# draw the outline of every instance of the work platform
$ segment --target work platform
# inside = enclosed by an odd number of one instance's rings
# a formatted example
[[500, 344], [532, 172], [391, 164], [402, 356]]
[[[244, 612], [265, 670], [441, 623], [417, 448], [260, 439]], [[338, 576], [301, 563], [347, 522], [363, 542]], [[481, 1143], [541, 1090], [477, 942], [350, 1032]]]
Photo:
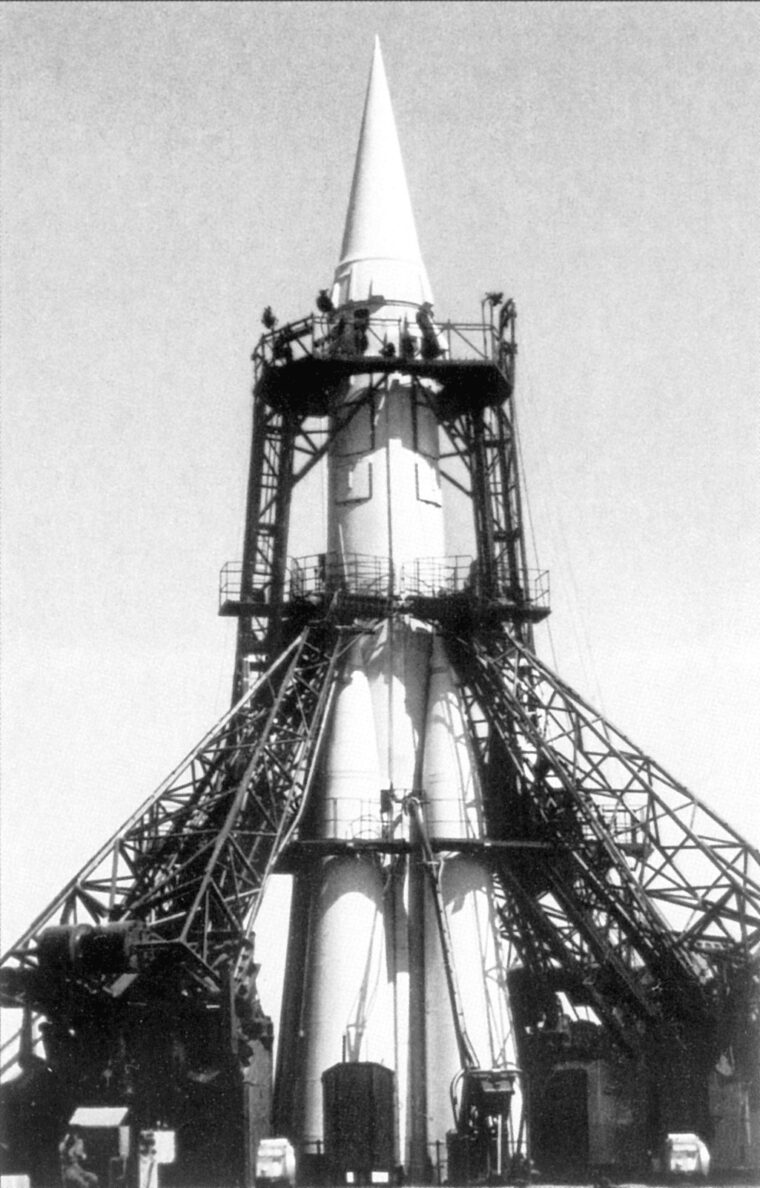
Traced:
[[[515, 343], [504, 339], [492, 323], [435, 323], [427, 340], [396, 319], [375, 316], [370, 307], [358, 307], [351, 318], [334, 319], [313, 314], [262, 337], [253, 355], [257, 395], [271, 408], [319, 417], [330, 415], [334, 395], [343, 381], [357, 375], [384, 376], [398, 373], [435, 383], [429, 399], [438, 417], [449, 418], [501, 405], [512, 395]], [[401, 354], [390, 344], [393, 337], [406, 345]]]
[[[286, 570], [281, 605], [286, 613], [307, 618], [331, 614], [338, 621], [360, 617], [377, 618], [395, 614], [407, 614], [445, 624], [471, 619], [496, 623], [517, 617], [537, 624], [550, 614], [548, 571], [529, 571], [518, 589], [507, 570], [498, 577], [494, 592], [486, 597], [477, 560], [469, 555], [417, 560], [407, 565], [394, 566], [389, 559], [359, 554], [324, 553], [291, 560]], [[266, 619], [273, 613], [271, 581], [246, 581], [242, 562], [228, 562], [221, 570], [219, 588], [219, 614], [224, 617], [255, 616]]]

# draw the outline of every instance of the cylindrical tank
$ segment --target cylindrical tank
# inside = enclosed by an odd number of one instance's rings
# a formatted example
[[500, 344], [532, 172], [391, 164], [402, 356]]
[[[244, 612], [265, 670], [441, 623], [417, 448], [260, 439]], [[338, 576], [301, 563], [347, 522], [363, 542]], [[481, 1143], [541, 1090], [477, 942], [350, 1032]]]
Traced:
[[[376, 388], [366, 404], [335, 437], [330, 448], [330, 514], [328, 522], [328, 549], [333, 573], [350, 592], [366, 594], [399, 593], [420, 558], [442, 558], [444, 554], [444, 531], [438, 456], [438, 428], [432, 409], [417, 399], [409, 378], [391, 376], [389, 382]], [[366, 375], [347, 385], [336, 412], [365, 397], [368, 388]]]
[[[408, 376], [397, 373], [376, 384], [381, 377], [359, 375], [346, 383], [336, 398], [334, 416], [341, 416], [357, 401], [363, 405], [331, 440], [329, 458], [330, 490], [330, 514], [328, 522], [328, 549], [332, 567], [350, 591], [369, 594], [384, 576], [388, 587], [381, 593], [398, 593], [419, 559], [444, 557], [443, 504], [438, 463], [438, 425], [435, 416]], [[375, 303], [369, 331], [398, 353], [413, 306]], [[360, 311], [352, 308], [344, 316], [354, 318]]]
[[325, 839], [353, 840], [359, 838], [379, 838], [381, 831], [381, 796], [382, 782], [373, 717], [373, 705], [364, 665], [361, 636], [353, 643], [342, 670], [328, 739], [318, 808], [320, 836]]
[[[455, 842], [483, 840], [485, 833], [482, 797], [456, 681], [438, 636], [433, 643], [422, 774], [424, 816], [431, 841], [454, 843], [451, 850], [438, 850], [442, 864], [439, 879], [451, 945], [450, 958], [458, 987], [466, 1032], [481, 1069], [516, 1069], [517, 1054], [507, 992], [508, 954], [501, 939], [488, 860], [481, 855], [458, 851]], [[444, 950], [432, 894], [428, 887], [424, 926], [425, 938], [426, 1068], [429, 1139], [443, 1141], [454, 1120], [450, 1091], [463, 1067], [450, 999]], [[522, 1106], [517, 1084], [510, 1111], [513, 1121], [519, 1118]]]
[[393, 988], [388, 973], [382, 874], [375, 856], [335, 856], [323, 861], [312, 911], [301, 1027], [303, 1048], [298, 1077], [302, 1101], [303, 1137], [308, 1148], [322, 1141], [321, 1074], [337, 1060], [372, 1060], [392, 1068], [394, 1060]]
[[456, 682], [439, 635], [434, 635], [432, 648], [423, 758], [424, 817], [429, 836], [436, 839], [481, 840], [485, 834], [482, 797], [474, 768], [469, 739]]
[[[424, 733], [431, 634], [429, 627], [410, 619], [397, 620], [388, 618], [364, 638], [363, 654], [372, 703], [380, 769], [385, 795], [384, 835], [396, 843], [409, 839], [408, 796], [419, 788], [422, 737]], [[419, 1113], [424, 1095], [424, 1027], [419, 1026], [420, 1014], [413, 997], [422, 995], [423, 962], [420, 952], [422, 935], [410, 881], [411, 873], [408, 859], [399, 857], [388, 864], [386, 904], [389, 943], [394, 938], [389, 957], [393, 972], [395, 1005], [395, 1059], [399, 1148], [403, 1161], [409, 1163], [413, 1135], [420, 1125]]]
[[[374, 1060], [392, 1067], [394, 1062], [394, 1010], [392, 978], [389, 972], [383, 873], [376, 854], [346, 853], [338, 851], [326, 859], [314, 858], [310, 870], [297, 877], [310, 883], [309, 917], [299, 925], [308, 929], [303, 975], [303, 996], [299, 1023], [298, 1094], [295, 1115], [302, 1120], [303, 1136], [309, 1145], [322, 1140], [322, 1072], [339, 1060]], [[340, 679], [317, 795], [317, 829], [321, 839], [338, 843], [379, 838], [381, 827], [381, 783], [373, 725], [372, 703], [363, 664], [360, 639], [350, 649]]]
[[314, 792], [313, 827], [321, 842], [335, 841], [337, 852], [327, 859], [313, 857], [296, 875], [277, 1084], [278, 1125], [305, 1141], [307, 1153], [322, 1141], [321, 1073], [338, 1060], [373, 1060], [395, 1070], [400, 1151], [407, 1150], [409, 1064], [421, 1066], [422, 1036], [409, 1034], [410, 938], [421, 930], [410, 918], [407, 882], [408, 860], [366, 852], [340, 853], [341, 844], [402, 840], [409, 834], [405, 798], [417, 786], [426, 704], [431, 630], [410, 622], [386, 620], [356, 636], [345, 660], [325, 748], [325, 757]]

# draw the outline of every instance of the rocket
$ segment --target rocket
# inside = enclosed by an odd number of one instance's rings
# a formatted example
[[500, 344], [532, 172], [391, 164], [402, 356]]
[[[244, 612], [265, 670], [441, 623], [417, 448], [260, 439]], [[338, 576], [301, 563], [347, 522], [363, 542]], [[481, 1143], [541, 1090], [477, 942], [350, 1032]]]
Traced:
[[[506, 979], [510, 957], [499, 928], [487, 859], [478, 845], [486, 836], [483, 803], [457, 683], [436, 626], [405, 613], [356, 619], [342, 669], [303, 838], [317, 842], [300, 863], [294, 878], [275, 1094], [276, 1125], [305, 1154], [322, 1152], [325, 1142], [325, 1074], [336, 1065], [380, 1066], [392, 1077], [394, 1161], [416, 1182], [429, 1178], [433, 1165], [445, 1177], [447, 1135], [454, 1130], [466, 1071], [515, 1073], [504, 1132], [507, 1154], [520, 1146], [521, 1095]], [[329, 503], [325, 565], [328, 579], [357, 595], [382, 593], [392, 601], [415, 565], [442, 566], [445, 551], [437, 420], [431, 403], [420, 400], [408, 372], [365, 372], [344, 379], [332, 409], [334, 431], [328, 459]], [[442, 353], [434, 322], [433, 296], [420, 249], [379, 42], [375, 43], [341, 251], [328, 304], [334, 340], [347, 344], [346, 353], [404, 359]]]
[[[527, 569], [512, 396], [516, 347], [514, 302], [487, 292], [479, 324], [439, 324], [420, 250], [380, 50], [376, 44], [340, 256], [332, 288], [320, 290], [315, 313], [281, 327], [269, 305], [254, 356], [253, 429], [243, 559], [222, 569], [220, 613], [239, 617], [232, 708], [79, 871], [0, 961], [0, 1005], [26, 1011], [12, 1079], [0, 1086], [8, 1118], [6, 1163], [38, 1184], [56, 1179], [62, 1119], [116, 1113], [174, 1155], [173, 1184], [293, 1184], [295, 1148], [303, 1185], [527, 1182], [527, 1150], [544, 1170], [645, 1166], [663, 1137], [713, 1132], [717, 1167], [754, 1160], [753, 1061], [741, 1057], [754, 1031], [752, 990], [760, 923], [758, 856], [753, 848], [551, 672], [533, 650], [532, 625], [549, 613], [544, 590]], [[293, 877], [274, 1098], [271, 1094], [273, 1028], [258, 995], [252, 933], [273, 871]], [[327, 470], [327, 533], [319, 556], [287, 560], [292, 488], [318, 464]], [[476, 559], [447, 557], [442, 476], [471, 501]], [[37, 1019], [44, 1060], [32, 1051]]]

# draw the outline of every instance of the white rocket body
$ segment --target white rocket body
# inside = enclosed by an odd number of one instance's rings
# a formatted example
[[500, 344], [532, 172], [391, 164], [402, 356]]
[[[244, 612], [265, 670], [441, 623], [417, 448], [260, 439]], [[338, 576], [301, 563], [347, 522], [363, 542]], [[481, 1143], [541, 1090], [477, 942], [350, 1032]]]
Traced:
[[[440, 932], [427, 879], [414, 849], [408, 857], [361, 851], [314, 858], [307, 872], [297, 874], [291, 922], [291, 955], [287, 966], [280, 1075], [290, 1083], [291, 1116], [306, 1149], [317, 1150], [322, 1139], [322, 1072], [342, 1060], [378, 1062], [396, 1073], [398, 1161], [420, 1176], [436, 1142], [445, 1153], [447, 1132], [455, 1126], [448, 1090], [462, 1067]], [[499, 934], [487, 861], [478, 853], [462, 853], [455, 843], [485, 838], [483, 807], [455, 680], [433, 627], [407, 618], [388, 618], [360, 629], [346, 656], [314, 797], [313, 830], [322, 841], [410, 840], [409, 797], [419, 799], [431, 841], [452, 841], [452, 851], [442, 850], [441, 885], [468, 1035], [482, 1069], [515, 1067], [516, 1056], [506, 994], [507, 961]], [[444, 524], [438, 464], [438, 428], [430, 407], [415, 401], [410, 379], [397, 372], [377, 386], [370, 401], [333, 440], [329, 458], [328, 552], [354, 593], [381, 577], [384, 594], [397, 593], [417, 560], [444, 558]], [[380, 52], [376, 43], [343, 244], [332, 297], [340, 316], [369, 304], [397, 353], [406, 327], [416, 332], [415, 313], [432, 295], [421, 258]], [[361, 374], [346, 382], [335, 411], [360, 398], [379, 377]]]

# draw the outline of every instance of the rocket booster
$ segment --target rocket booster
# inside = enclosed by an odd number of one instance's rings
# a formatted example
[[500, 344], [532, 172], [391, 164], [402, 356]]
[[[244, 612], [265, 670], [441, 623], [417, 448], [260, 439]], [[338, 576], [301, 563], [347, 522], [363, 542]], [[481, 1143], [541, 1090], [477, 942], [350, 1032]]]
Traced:
[[[507, 959], [498, 930], [486, 858], [460, 844], [485, 838], [483, 806], [455, 680], [435, 629], [408, 616], [389, 616], [377, 621], [357, 620], [355, 638], [346, 656], [314, 792], [310, 827], [322, 848], [295, 876], [278, 1069], [279, 1125], [306, 1150], [318, 1150], [323, 1139], [322, 1073], [341, 1061], [373, 1061], [395, 1074], [397, 1158], [416, 1178], [424, 1175], [436, 1142], [440, 1150], [454, 1124], [449, 1088], [461, 1072], [461, 1038], [450, 1008], [449, 988], [454, 980], [466, 1005], [464, 1021], [479, 1068], [514, 1068], [516, 1059], [505, 989]], [[444, 521], [439, 472], [438, 426], [432, 407], [421, 397], [408, 372], [357, 374], [345, 380], [336, 398], [329, 460], [328, 552], [350, 590], [399, 594], [404, 577], [420, 559], [440, 561], [444, 558]], [[334, 332], [351, 340], [351, 353], [404, 358], [434, 341], [431, 289], [422, 259], [380, 49], [376, 40], [340, 258], [332, 292]], [[417, 852], [410, 801], [442, 859], [436, 893]], [[437, 893], [448, 926], [443, 936], [435, 909]], [[363, 840], [379, 843], [372, 848], [344, 845]], [[356, 401], [362, 406], [350, 419], [344, 415]]]

